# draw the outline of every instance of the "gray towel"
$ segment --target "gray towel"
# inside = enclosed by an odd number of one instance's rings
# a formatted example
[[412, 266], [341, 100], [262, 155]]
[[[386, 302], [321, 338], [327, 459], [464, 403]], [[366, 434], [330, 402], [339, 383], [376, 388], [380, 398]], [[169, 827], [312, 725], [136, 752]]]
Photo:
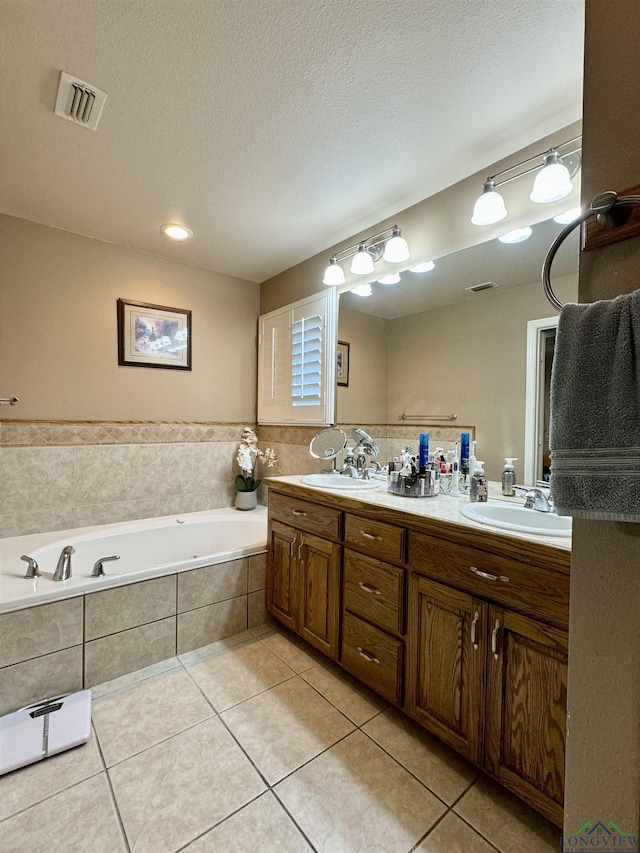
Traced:
[[568, 304], [563, 309], [559, 321], [551, 380], [551, 490], [558, 514], [590, 519], [640, 522], [640, 290], [609, 300], [586, 304]]

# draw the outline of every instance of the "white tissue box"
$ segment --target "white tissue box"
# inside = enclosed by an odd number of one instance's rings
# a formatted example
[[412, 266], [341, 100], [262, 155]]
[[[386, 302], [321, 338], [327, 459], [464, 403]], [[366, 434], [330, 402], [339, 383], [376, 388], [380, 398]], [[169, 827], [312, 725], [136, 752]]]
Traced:
[[0, 775], [4, 774], [87, 742], [90, 736], [91, 718], [91, 689], [49, 699], [26, 707], [0, 718]]

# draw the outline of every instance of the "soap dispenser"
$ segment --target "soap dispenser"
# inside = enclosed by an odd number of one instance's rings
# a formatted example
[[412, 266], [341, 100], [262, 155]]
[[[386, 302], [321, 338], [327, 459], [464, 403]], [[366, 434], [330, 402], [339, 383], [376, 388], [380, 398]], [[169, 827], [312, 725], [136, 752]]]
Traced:
[[483, 461], [477, 460], [475, 464], [475, 470], [471, 480], [469, 500], [473, 502], [488, 502], [488, 493], [487, 480], [484, 473]]
[[515, 470], [513, 464], [518, 459], [516, 458], [506, 457], [504, 469], [502, 475], [502, 494], [505, 496], [514, 496], [515, 492], [514, 485], [515, 487], [516, 479]]

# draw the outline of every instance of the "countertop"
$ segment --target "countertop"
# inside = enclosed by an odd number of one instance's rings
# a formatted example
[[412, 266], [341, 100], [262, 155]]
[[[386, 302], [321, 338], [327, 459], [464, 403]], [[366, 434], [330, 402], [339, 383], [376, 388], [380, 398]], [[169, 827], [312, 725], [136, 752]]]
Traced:
[[[386, 489], [386, 481], [381, 481], [378, 489], [357, 491], [311, 486], [301, 483], [303, 475], [286, 476], [265, 478], [265, 485], [275, 487], [279, 484], [304, 490], [318, 499], [322, 496], [340, 497], [346, 504], [367, 505], [401, 512], [407, 516], [446, 522], [474, 530], [476, 534], [483, 533], [492, 538], [497, 537], [512, 543], [517, 540], [571, 552], [571, 537], [542, 536], [529, 533], [499, 529], [468, 519], [460, 513], [460, 507], [470, 502], [467, 495], [458, 498], [447, 495], [440, 495], [430, 498], [408, 498], [388, 493]], [[491, 502], [499, 500], [522, 505], [522, 497], [507, 498], [501, 494], [501, 483], [489, 481], [489, 497]]]

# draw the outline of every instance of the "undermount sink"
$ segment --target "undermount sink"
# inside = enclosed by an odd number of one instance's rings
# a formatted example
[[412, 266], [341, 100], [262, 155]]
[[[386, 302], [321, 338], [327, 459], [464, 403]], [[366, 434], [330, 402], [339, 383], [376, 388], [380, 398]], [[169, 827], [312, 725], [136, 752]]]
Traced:
[[344, 475], [334, 474], [311, 474], [305, 476], [301, 479], [302, 484], [324, 488], [333, 488], [345, 490], [368, 490], [378, 488], [381, 483], [371, 480], [361, 480]]
[[493, 527], [537, 535], [546, 536], [569, 537], [571, 533], [572, 518], [567, 516], [559, 516], [554, 513], [543, 513], [530, 508], [499, 502], [473, 503], [466, 504], [460, 508], [461, 514], [470, 520]]

